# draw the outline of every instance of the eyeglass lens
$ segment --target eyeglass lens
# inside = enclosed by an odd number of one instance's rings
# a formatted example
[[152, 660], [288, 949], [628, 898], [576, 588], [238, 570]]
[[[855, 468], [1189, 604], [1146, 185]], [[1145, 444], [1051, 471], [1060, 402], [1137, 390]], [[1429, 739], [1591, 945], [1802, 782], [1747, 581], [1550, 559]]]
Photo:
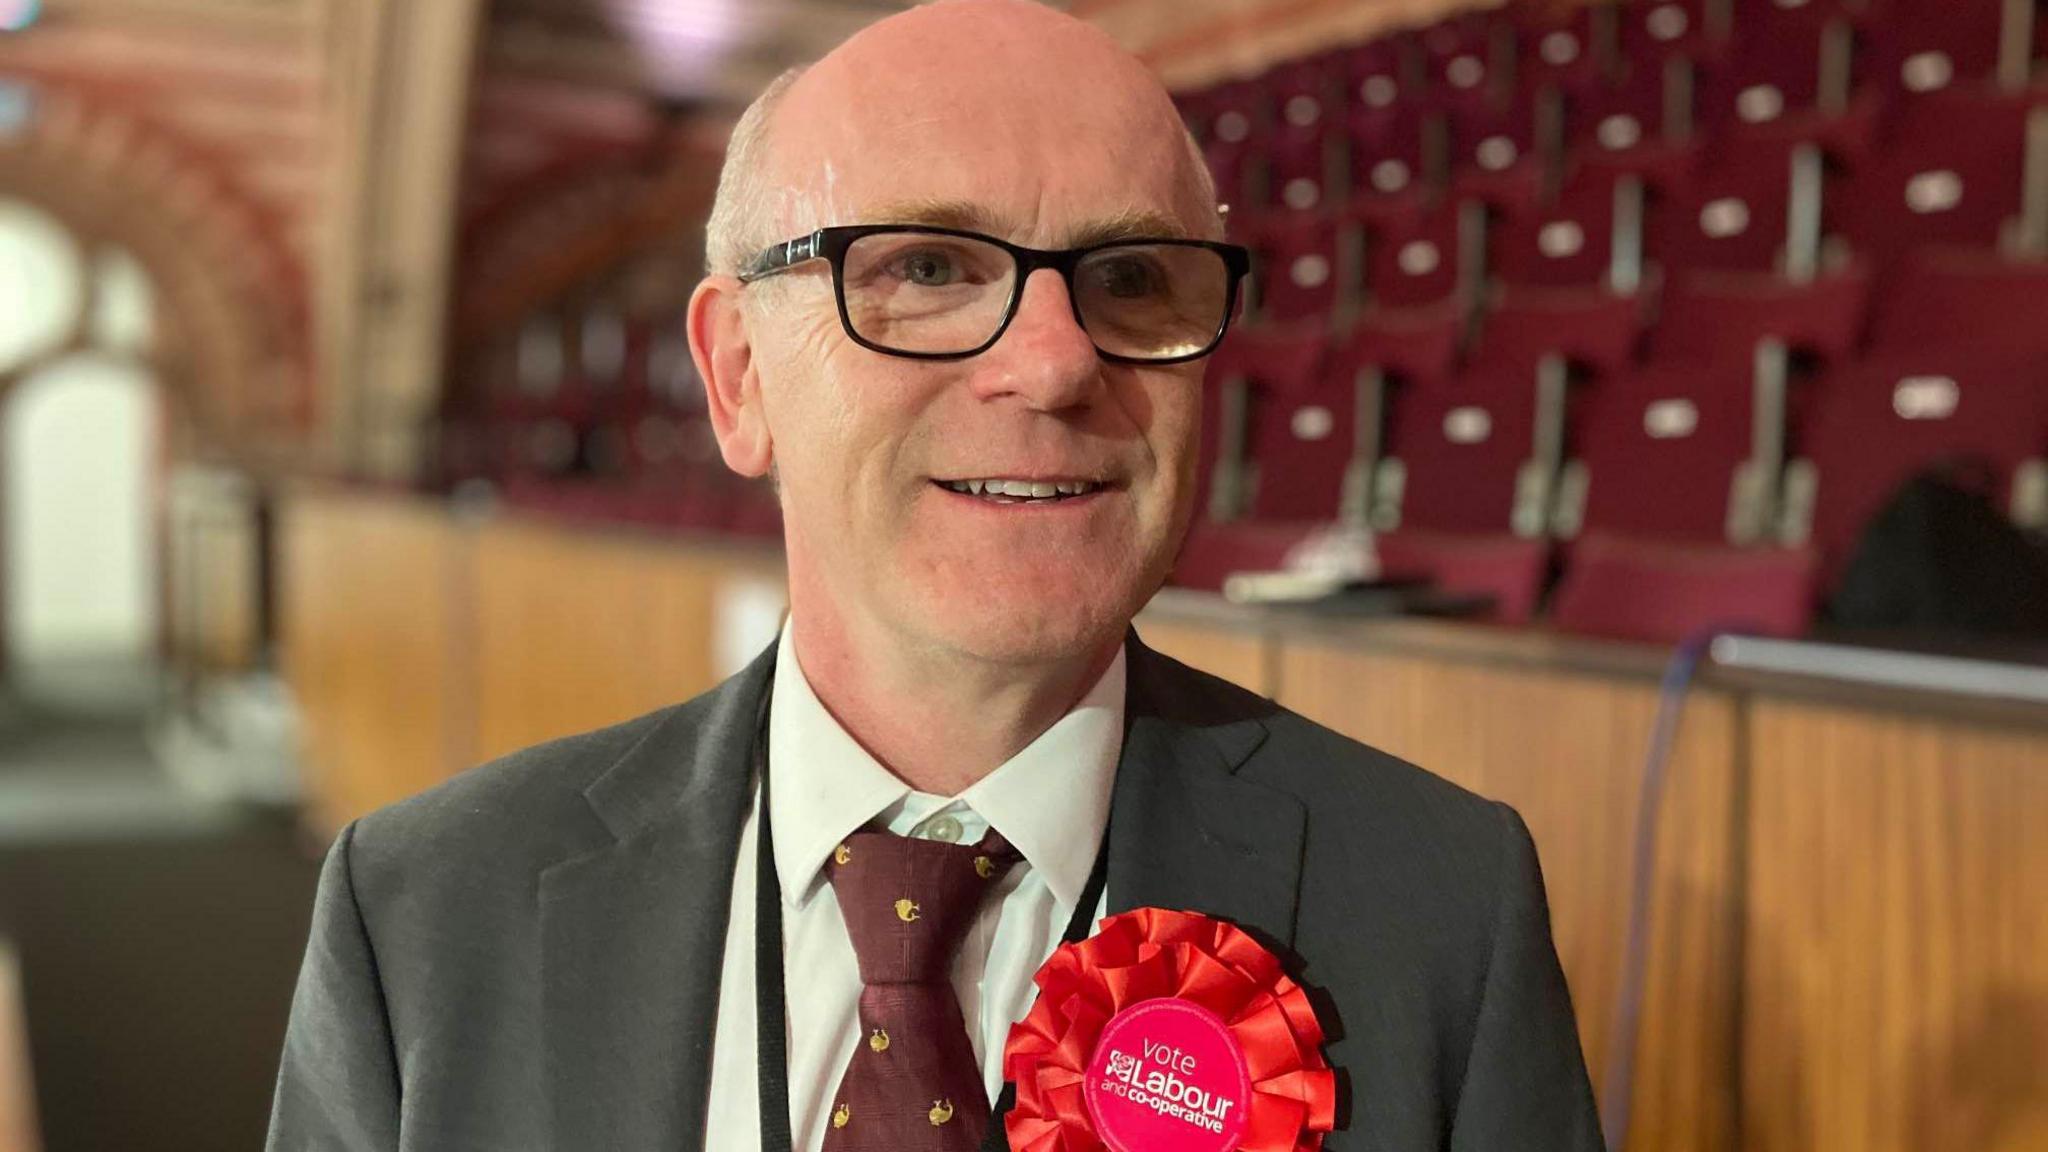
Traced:
[[[854, 240], [845, 254], [842, 288], [848, 322], [863, 341], [895, 351], [943, 355], [971, 352], [985, 345], [1003, 324], [1017, 273], [1017, 262], [1007, 250], [984, 241], [941, 233], [877, 233]], [[1096, 249], [1081, 259], [1073, 278], [1073, 298], [1083, 326], [1102, 353], [1138, 359], [1168, 359], [1197, 354], [1210, 345], [1227, 312], [1230, 276], [1224, 257], [1204, 247], [1134, 243]]]

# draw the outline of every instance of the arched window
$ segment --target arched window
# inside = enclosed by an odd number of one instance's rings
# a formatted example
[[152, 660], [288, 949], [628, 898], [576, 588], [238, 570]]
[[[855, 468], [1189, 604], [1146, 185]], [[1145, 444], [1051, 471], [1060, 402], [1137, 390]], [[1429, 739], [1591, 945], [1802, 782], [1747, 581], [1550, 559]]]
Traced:
[[157, 507], [164, 427], [161, 393], [149, 367], [155, 309], [149, 276], [132, 256], [119, 250], [94, 250], [45, 212], [25, 202], [0, 199], [0, 378], [10, 385], [0, 397], [0, 578], [10, 669], [29, 687], [44, 675], [64, 681], [83, 668], [142, 668], [154, 662], [160, 634], [161, 592]]

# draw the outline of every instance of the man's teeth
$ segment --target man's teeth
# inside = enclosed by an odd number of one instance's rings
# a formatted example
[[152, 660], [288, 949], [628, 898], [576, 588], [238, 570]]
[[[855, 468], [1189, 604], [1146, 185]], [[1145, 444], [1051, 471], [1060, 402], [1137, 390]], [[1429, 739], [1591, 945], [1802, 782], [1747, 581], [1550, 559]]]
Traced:
[[943, 482], [945, 487], [958, 492], [981, 496], [996, 496], [1039, 499], [1085, 495], [1101, 488], [1100, 483], [1089, 481], [1036, 481], [1009, 479], [976, 479]]

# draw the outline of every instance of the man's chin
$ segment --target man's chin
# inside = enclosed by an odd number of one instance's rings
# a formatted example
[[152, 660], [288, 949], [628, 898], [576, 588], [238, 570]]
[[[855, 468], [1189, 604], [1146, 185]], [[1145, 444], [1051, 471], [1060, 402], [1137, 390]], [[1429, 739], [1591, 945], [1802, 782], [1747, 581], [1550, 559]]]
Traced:
[[1091, 658], [1122, 639], [1132, 613], [1122, 605], [1091, 600], [1087, 603], [1031, 601], [996, 604], [982, 602], [935, 608], [923, 625], [945, 647], [989, 663], [1030, 667], [1043, 667], [1077, 659]]
[[1071, 551], [1005, 557], [975, 556], [963, 550], [934, 553], [929, 564], [904, 563], [901, 589], [910, 593], [897, 605], [905, 624], [946, 648], [993, 662], [1042, 665], [1092, 655], [1121, 640], [1134, 616], [1163, 580], [1165, 558], [1130, 550], [1127, 541], [1123, 550]]

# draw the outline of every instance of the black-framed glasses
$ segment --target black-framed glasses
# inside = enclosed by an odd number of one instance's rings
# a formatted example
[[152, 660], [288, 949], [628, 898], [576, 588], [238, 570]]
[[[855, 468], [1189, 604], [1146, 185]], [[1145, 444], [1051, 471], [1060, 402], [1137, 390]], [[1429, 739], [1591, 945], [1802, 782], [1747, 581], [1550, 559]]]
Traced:
[[1122, 239], [1066, 250], [1036, 250], [974, 232], [917, 225], [875, 224], [828, 227], [768, 248], [738, 273], [747, 284], [817, 258], [830, 261], [838, 310], [847, 335], [863, 347], [889, 355], [934, 360], [967, 358], [985, 351], [1000, 338], [1016, 314], [1028, 276], [1043, 267], [1057, 271], [1066, 283], [1074, 317], [1104, 359], [1120, 363], [1169, 365], [1205, 356], [1221, 341], [1234, 310], [1239, 286], [1249, 267], [1249, 253], [1238, 245], [1189, 239]]

